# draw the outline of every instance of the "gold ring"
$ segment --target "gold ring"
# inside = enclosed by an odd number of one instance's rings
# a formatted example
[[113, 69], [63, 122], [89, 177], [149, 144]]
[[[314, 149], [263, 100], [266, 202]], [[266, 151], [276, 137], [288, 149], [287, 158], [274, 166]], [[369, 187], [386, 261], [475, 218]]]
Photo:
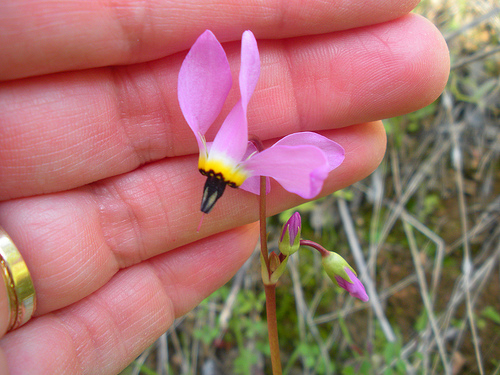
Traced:
[[34, 286], [28, 269], [19, 251], [8, 234], [0, 226], [0, 264], [7, 289], [9, 299], [10, 315], [9, 323], [7, 331], [13, 330], [25, 324], [31, 317], [36, 307], [36, 299]]

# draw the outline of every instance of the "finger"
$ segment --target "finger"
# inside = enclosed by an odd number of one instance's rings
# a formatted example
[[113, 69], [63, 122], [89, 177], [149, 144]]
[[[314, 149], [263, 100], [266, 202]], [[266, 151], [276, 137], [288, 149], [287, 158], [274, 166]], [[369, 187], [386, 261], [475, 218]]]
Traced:
[[258, 226], [254, 224], [232, 230], [154, 258], [149, 261], [121, 271], [111, 279], [109, 283], [85, 299], [65, 309], [35, 319], [0, 340], [0, 345], [6, 355], [10, 374], [78, 374], [117, 373], [135, 358], [170, 326], [174, 319], [187, 312], [227, 281], [243, 264], [254, 248], [258, 237]]
[[[0, 204], [0, 223], [20, 250], [32, 276], [38, 297], [37, 310], [38, 315], [67, 306], [94, 292], [108, 282], [119, 269], [132, 266], [144, 260], [207, 236], [258, 220], [258, 197], [248, 192], [228, 188], [211, 213], [206, 217], [199, 233], [195, 232], [201, 218], [200, 205], [204, 179], [197, 169], [197, 156], [191, 155], [162, 161], [144, 166], [136, 171], [72, 191], [10, 201]], [[341, 143], [346, 151], [345, 161], [340, 167], [331, 172], [323, 190], [324, 195], [351, 184], [363, 178], [373, 171], [382, 159], [385, 148], [385, 132], [380, 122], [353, 126], [331, 131], [323, 134]], [[300, 197], [286, 192], [277, 185], [273, 185], [268, 200], [268, 213], [271, 215], [304, 202]]]
[[[8, 199], [69, 189], [135, 169], [142, 164], [169, 156], [183, 155], [197, 152], [197, 144], [180, 111], [176, 95], [177, 76], [183, 56], [125, 68], [92, 70], [18, 81], [0, 86], [0, 123], [2, 134], [0, 138], [0, 199]], [[263, 139], [279, 137], [297, 130], [319, 130], [386, 118], [415, 110], [433, 101], [443, 89], [447, 79], [449, 63], [446, 45], [437, 30], [424, 19], [412, 15], [388, 23], [340, 33], [281, 41], [267, 41], [260, 43], [263, 64], [261, 78], [249, 107], [249, 131]], [[226, 47], [233, 66], [238, 66], [239, 42]], [[226, 113], [237, 100], [235, 89], [227, 104]]]
[[238, 40], [245, 29], [251, 28], [259, 38], [278, 38], [323, 33], [383, 22], [402, 16], [410, 11], [419, 1], [344, 0], [335, 2], [290, 0], [238, 1], [229, 0], [194, 2], [171, 1], [155, 2], [129, 1], [91, 1], [42, 2], [35, 0], [0, 1], [0, 79], [11, 79], [62, 71], [84, 69], [94, 67], [135, 63], [157, 59], [188, 48], [205, 29], [210, 28], [225, 41]]

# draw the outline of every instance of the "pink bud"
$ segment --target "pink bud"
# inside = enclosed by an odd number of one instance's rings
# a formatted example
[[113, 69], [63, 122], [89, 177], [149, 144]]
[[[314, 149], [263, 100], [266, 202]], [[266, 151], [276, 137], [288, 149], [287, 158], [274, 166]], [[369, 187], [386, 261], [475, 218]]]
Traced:
[[289, 232], [289, 236], [290, 246], [292, 246], [293, 245], [296, 237], [300, 230], [301, 226], [301, 217], [299, 213], [295, 212], [289, 219], [285, 225], [284, 226], [281, 235], [280, 241], [283, 241], [287, 228]]
[[346, 280], [339, 275], [335, 275], [335, 278], [339, 286], [346, 290], [351, 296], [359, 299], [365, 302], [369, 300], [368, 296], [363, 285], [352, 271], [348, 267], [344, 267], [345, 272], [349, 275], [350, 281]]

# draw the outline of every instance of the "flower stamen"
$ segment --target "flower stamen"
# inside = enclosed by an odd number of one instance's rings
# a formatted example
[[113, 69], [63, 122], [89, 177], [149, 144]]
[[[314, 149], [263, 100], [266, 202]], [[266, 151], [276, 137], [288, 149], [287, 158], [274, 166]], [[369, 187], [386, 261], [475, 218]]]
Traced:
[[225, 188], [229, 183], [225, 181], [220, 173], [215, 174], [212, 170], [207, 174], [204, 173], [205, 171], [200, 170], [201, 173], [207, 176], [203, 192], [201, 207], [201, 212], [208, 214], [212, 209], [215, 204], [219, 198], [223, 195]]

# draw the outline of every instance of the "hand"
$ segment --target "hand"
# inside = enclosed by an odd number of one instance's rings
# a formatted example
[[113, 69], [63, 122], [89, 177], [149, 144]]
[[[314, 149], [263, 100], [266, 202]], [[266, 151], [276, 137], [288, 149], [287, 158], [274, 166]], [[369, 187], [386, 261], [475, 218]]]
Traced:
[[[407, 14], [418, 1], [383, 1], [346, 0], [339, 2], [316, 1], [212, 2], [141, 2], [125, 1], [41, 2], [34, 0], [0, 2], [0, 134], [0, 223], [20, 250], [34, 281], [38, 304], [34, 318], [22, 327], [5, 334], [1, 340], [0, 373], [21, 374], [113, 374], [119, 372], [181, 316], [230, 279], [252, 252], [258, 236], [256, 195], [230, 188], [196, 233], [201, 214], [199, 208], [204, 178], [197, 172], [197, 144], [179, 109], [176, 92], [177, 76], [186, 51], [205, 29], [211, 29], [224, 45], [233, 68], [237, 72], [241, 33], [250, 28], [258, 39], [262, 62], [261, 78], [249, 106], [249, 131], [267, 141], [300, 130], [316, 131], [338, 142], [346, 149], [346, 161], [329, 175], [322, 196], [347, 186], [369, 175], [381, 161], [385, 148], [385, 134], [380, 119], [411, 112], [433, 101], [444, 87], [449, 69], [447, 47], [436, 29], [423, 18]], [[274, 184], [268, 200], [268, 213], [272, 215], [303, 201]], [[0, 288], [0, 333], [6, 332], [9, 310], [5, 288]], [[226, 115], [239, 94], [235, 90], [226, 107]]]

